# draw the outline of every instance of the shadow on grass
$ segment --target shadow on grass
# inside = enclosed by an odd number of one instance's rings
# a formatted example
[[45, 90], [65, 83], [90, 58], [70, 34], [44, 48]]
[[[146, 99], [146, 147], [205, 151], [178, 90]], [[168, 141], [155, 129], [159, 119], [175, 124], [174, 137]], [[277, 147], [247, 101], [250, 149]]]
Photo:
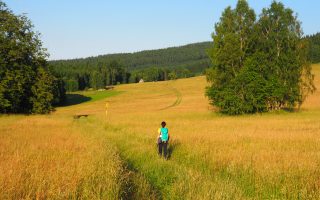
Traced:
[[85, 96], [78, 94], [66, 94], [66, 101], [62, 104], [57, 107], [62, 107], [75, 105], [90, 101], [93, 98]]
[[173, 153], [175, 149], [179, 147], [181, 145], [179, 141], [178, 140], [174, 140], [171, 142], [169, 142], [168, 151], [168, 159], [169, 159], [171, 158]]
[[283, 107], [285, 108], [281, 108], [281, 110], [289, 113], [300, 112], [300, 109], [298, 108], [293, 108]]

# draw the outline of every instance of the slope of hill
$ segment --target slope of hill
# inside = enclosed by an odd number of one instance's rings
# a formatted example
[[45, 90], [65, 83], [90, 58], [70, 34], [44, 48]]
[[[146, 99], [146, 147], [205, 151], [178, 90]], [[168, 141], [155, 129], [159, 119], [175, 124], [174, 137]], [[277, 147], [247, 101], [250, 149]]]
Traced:
[[63, 67], [75, 68], [79, 68], [78, 69], [87, 67], [94, 68], [107, 64], [114, 60], [118, 61], [127, 68], [131, 71], [133, 70], [142, 69], [150, 67], [171, 68], [175, 68], [184, 67], [189, 69], [194, 72], [200, 72], [209, 65], [209, 62], [206, 50], [211, 46], [211, 42], [203, 42], [201, 43], [196, 43], [178, 47], [173, 47], [164, 49], [154, 50], [150, 50], [133, 53], [124, 53], [116, 54], [102, 55], [95, 57], [91, 57], [79, 59], [63, 60], [50, 61], [50, 64], [54, 67], [61, 70], [67, 70]]

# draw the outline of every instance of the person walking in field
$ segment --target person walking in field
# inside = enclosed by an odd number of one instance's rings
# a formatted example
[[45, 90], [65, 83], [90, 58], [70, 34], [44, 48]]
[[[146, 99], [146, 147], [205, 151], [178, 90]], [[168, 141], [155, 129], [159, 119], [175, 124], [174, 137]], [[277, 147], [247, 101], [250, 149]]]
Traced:
[[161, 128], [158, 129], [159, 136], [158, 141], [158, 153], [160, 157], [162, 156], [162, 152], [165, 159], [168, 159], [168, 149], [169, 133], [168, 128], [166, 128], [166, 122], [163, 121], [161, 124]]

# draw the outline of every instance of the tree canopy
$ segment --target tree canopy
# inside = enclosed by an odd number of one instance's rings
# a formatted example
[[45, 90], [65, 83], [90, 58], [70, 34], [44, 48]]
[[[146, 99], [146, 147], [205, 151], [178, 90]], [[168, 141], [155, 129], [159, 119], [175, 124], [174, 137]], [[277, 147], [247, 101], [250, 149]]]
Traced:
[[53, 109], [52, 104], [60, 102], [64, 97], [63, 83], [50, 74], [46, 67], [47, 65], [46, 59], [47, 54], [44, 48], [43, 48], [38, 34], [34, 32], [32, 23], [24, 16], [17, 16], [12, 13], [2, 1], [0, 1], [0, 113], [48, 113]]
[[212, 84], [207, 89], [206, 93], [213, 105], [219, 108], [222, 113], [232, 114], [237, 114], [263, 112], [283, 108], [287, 108], [291, 109], [302, 104], [308, 94], [314, 91], [313, 78], [310, 65], [307, 59], [308, 46], [302, 38], [302, 31], [300, 23], [292, 10], [284, 7], [282, 3], [274, 1], [269, 8], [264, 8], [261, 15], [256, 20], [256, 15], [245, 0], [239, 0], [235, 9], [229, 7], [225, 9], [219, 21], [215, 26], [215, 31], [212, 36], [213, 38], [213, 46], [210, 51], [209, 56], [212, 61], [212, 67], [207, 70], [207, 80]]

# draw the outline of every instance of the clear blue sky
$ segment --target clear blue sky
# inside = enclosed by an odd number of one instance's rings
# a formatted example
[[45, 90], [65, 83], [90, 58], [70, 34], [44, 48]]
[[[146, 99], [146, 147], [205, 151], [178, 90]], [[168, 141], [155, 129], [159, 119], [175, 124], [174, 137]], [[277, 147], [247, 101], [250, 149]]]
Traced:
[[[143, 50], [163, 48], [173, 46], [178, 46], [191, 43], [211, 40], [211, 34], [213, 30], [214, 23], [218, 21], [222, 12], [228, 5], [235, 6], [237, 0], [85, 0], [4, 0], [8, 7], [18, 14], [26, 13], [35, 26], [35, 30], [42, 34], [41, 38], [50, 55], [50, 59], [61, 59], [85, 57], [111, 53], [132, 52]], [[299, 19], [302, 23], [305, 34], [312, 34], [320, 31], [320, 0], [282, 0], [283, 3], [298, 13]], [[254, 8], [257, 14], [261, 13], [261, 8], [269, 6], [272, 0], [249, 0], [250, 6]]]

